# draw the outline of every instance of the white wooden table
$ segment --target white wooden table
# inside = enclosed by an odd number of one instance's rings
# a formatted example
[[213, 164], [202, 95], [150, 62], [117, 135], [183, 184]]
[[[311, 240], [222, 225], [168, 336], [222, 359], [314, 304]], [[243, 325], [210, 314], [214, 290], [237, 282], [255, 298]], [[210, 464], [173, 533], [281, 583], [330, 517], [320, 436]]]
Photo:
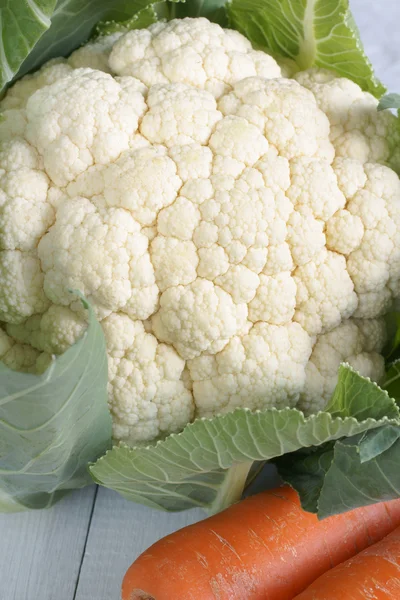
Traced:
[[[113, 492], [93, 486], [74, 493], [49, 510], [36, 512], [0, 516], [0, 600], [120, 600], [119, 591], [123, 575], [130, 563], [147, 547], [164, 535], [202, 518], [204, 514], [199, 510], [174, 515], [150, 510], [127, 502]], [[400, 0], [352, 0], [352, 7], [364, 41], [367, 52], [379, 76], [391, 91], [400, 91], [400, 47], [398, 35], [400, 19]]]

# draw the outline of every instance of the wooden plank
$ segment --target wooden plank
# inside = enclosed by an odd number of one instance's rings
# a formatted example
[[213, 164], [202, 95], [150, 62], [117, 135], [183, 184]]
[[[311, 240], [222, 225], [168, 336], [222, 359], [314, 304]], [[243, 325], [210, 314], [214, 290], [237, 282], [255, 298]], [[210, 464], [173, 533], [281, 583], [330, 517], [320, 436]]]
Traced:
[[170, 514], [145, 508], [128, 502], [112, 491], [104, 489], [99, 489], [82, 567], [76, 593], [75, 600], [120, 600], [120, 587], [125, 571], [138, 555], [158, 539], [177, 529], [204, 518], [204, 511], [194, 510], [178, 514]]
[[53, 507], [47, 510], [22, 513], [0, 515], [0, 600], [73, 600], [76, 584], [84, 550], [90, 516], [91, 515], [96, 488], [93, 486], [76, 492], [65, 498]]

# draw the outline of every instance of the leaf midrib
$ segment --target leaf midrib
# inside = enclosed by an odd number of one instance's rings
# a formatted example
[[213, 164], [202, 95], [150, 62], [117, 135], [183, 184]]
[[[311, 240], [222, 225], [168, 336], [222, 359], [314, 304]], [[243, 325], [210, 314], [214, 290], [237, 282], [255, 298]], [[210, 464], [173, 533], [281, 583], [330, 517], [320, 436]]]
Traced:
[[315, 7], [317, 0], [307, 0], [303, 20], [303, 36], [299, 42], [299, 50], [297, 60], [298, 64], [301, 69], [307, 69], [313, 65], [317, 56], [317, 45], [314, 27]]

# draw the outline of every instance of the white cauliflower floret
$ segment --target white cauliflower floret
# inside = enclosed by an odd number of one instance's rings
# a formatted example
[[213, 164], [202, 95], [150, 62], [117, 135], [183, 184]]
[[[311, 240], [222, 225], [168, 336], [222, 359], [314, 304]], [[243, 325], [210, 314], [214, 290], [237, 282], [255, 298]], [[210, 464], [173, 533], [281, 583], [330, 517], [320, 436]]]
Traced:
[[253, 166], [268, 150], [269, 145], [266, 139], [261, 133], [256, 126], [252, 125], [245, 119], [233, 116], [230, 116], [223, 119], [217, 124], [213, 133], [209, 141], [209, 145], [212, 151], [219, 156], [229, 157], [241, 163], [245, 166]]
[[[236, 304], [245, 303], [247, 304], [251, 302], [255, 296], [261, 280], [259, 276], [243, 264], [231, 266], [226, 273], [215, 279], [215, 283], [231, 295], [233, 300]], [[251, 311], [251, 304], [249, 307], [249, 311]]]
[[311, 339], [297, 322], [278, 326], [260, 322], [253, 326], [249, 333], [241, 337], [235, 336], [223, 350], [214, 356], [205, 355], [188, 362], [189, 369], [193, 382], [193, 391], [199, 416], [209, 417], [215, 414], [227, 412], [236, 408], [246, 406], [252, 409], [260, 409], [274, 406], [280, 408], [295, 406], [305, 383], [305, 368], [312, 349]]
[[[315, 218], [312, 211], [309, 207], [300, 206], [298, 209], [293, 211], [288, 221], [288, 231], [287, 240], [289, 243], [288, 250], [291, 254], [292, 261], [288, 267], [291, 271], [293, 265], [299, 266], [304, 265], [313, 260], [321, 253], [326, 244], [326, 237], [324, 231], [324, 222], [320, 219]], [[270, 257], [270, 262], [276, 263], [276, 257]]]
[[385, 322], [384, 318], [378, 318], [374, 319], [354, 319], [352, 320], [357, 326], [363, 337], [363, 350], [366, 352], [381, 352], [387, 340], [387, 334]]
[[323, 69], [314, 68], [307, 71], [295, 74], [295, 78], [300, 84], [313, 92], [319, 106], [327, 116], [331, 124], [330, 137], [331, 141], [335, 147], [336, 155], [348, 158], [353, 158], [363, 163], [368, 162], [389, 163], [395, 146], [400, 141], [395, 122], [395, 117], [388, 111], [377, 112], [378, 101], [371, 94], [362, 91], [358, 85], [348, 79], [336, 76], [333, 72]]
[[300, 157], [318, 157], [331, 161], [334, 156], [334, 150], [329, 141], [329, 121], [323, 112], [319, 110], [314, 95], [293, 80], [285, 79], [274, 79], [268, 80], [254, 77], [240, 81], [234, 85], [232, 92], [220, 98], [218, 105], [219, 110], [225, 115], [236, 115], [244, 118], [258, 127], [264, 134], [266, 138], [278, 151], [280, 155], [290, 159]]
[[7, 324], [7, 331], [10, 336], [19, 342], [28, 343], [33, 347], [48, 354], [61, 354], [65, 351], [80, 338], [86, 327], [86, 321], [85, 316], [73, 311], [68, 307], [57, 305], [51, 305], [47, 311], [41, 315], [35, 315], [26, 320], [23, 324], [16, 325], [12, 324]]
[[159, 340], [172, 343], [183, 358], [193, 358], [205, 351], [214, 353], [222, 349], [234, 335], [243, 329], [247, 315], [247, 307], [244, 303], [236, 305], [229, 294], [208, 280], [199, 278], [194, 282], [186, 286], [181, 285], [169, 288], [160, 297], [160, 309], [155, 315], [152, 320], [153, 331]]
[[344, 362], [349, 364], [363, 376], [379, 382], [385, 372], [383, 357], [379, 354], [385, 342], [385, 326], [383, 321], [378, 319], [362, 321], [351, 319], [346, 321], [328, 333], [319, 336], [315, 345], [309, 362], [306, 367], [306, 382], [300, 398], [299, 408], [307, 414], [311, 414], [324, 409], [330, 398], [336, 385], [338, 368]]
[[291, 184], [286, 193], [296, 208], [301, 207], [305, 207], [309, 208], [312, 215], [316, 218], [326, 221], [340, 209], [344, 207], [346, 203], [346, 199], [343, 193], [339, 190], [335, 173], [328, 162], [320, 159], [310, 159], [302, 157], [290, 161], [291, 179]]
[[[282, 272], [276, 275], [266, 275], [262, 274], [258, 277], [260, 282], [255, 295], [249, 306], [249, 319], [254, 322], [263, 321], [272, 324], [280, 325], [290, 322], [293, 318], [296, 306], [296, 283], [289, 272]], [[275, 301], [279, 297], [279, 302]]]
[[167, 156], [163, 148], [143, 148], [137, 150], [126, 152], [114, 163], [110, 164], [103, 172], [104, 184], [104, 197], [107, 205], [119, 207], [129, 210], [133, 217], [143, 225], [154, 225], [158, 211], [174, 201], [182, 183], [176, 172], [177, 168], [173, 160]]
[[54, 221], [54, 209], [48, 201], [49, 180], [44, 172], [41, 158], [38, 152], [22, 138], [17, 137], [0, 145], [0, 250], [34, 250], [39, 240]]
[[39, 240], [54, 221], [54, 209], [47, 200], [48, 186], [48, 179], [44, 171], [21, 167], [13, 170], [7, 171], [0, 178], [0, 249], [13, 250], [34, 250]]
[[156, 236], [151, 244], [151, 258], [154, 269], [156, 281], [161, 292], [173, 286], [182, 285], [186, 285], [196, 280], [199, 258], [195, 246], [192, 241], [183, 241], [174, 237]]
[[17, 371], [21, 371], [29, 373], [36, 373], [37, 371], [36, 365], [39, 355], [38, 351], [28, 344], [21, 344], [17, 343], [3, 331], [0, 326], [0, 360], [7, 368]]
[[115, 439], [133, 444], [178, 431], [195, 416], [210, 416], [242, 406], [254, 408], [297, 406], [309, 414], [326, 407], [336, 383], [339, 364], [346, 361], [362, 374], [378, 381], [383, 374], [384, 315], [400, 295], [400, 180], [387, 165], [393, 160], [395, 117], [376, 111], [376, 101], [353, 83], [321, 70], [311, 70], [287, 79], [272, 57], [254, 49], [242, 35], [199, 18], [156, 23], [147, 29], [101, 38], [80, 48], [67, 60], [52, 61], [11, 88], [0, 105], [5, 118], [0, 123], [0, 359], [15, 369], [41, 372], [82, 335], [87, 319], [81, 303], [69, 290], [80, 290], [91, 303], [105, 333], [109, 368], [109, 400]]
[[354, 313], [354, 317], [366, 319], [371, 319], [386, 314], [391, 308], [393, 301], [393, 296], [390, 289], [386, 287], [378, 291], [367, 292], [358, 294], [358, 307]]
[[362, 221], [357, 214], [352, 214], [347, 210], [343, 209], [336, 212], [328, 222], [326, 230], [326, 238], [327, 246], [330, 250], [335, 251], [341, 254], [348, 255], [359, 247], [364, 235], [364, 226]]
[[356, 309], [358, 302], [352, 281], [346, 268], [346, 262], [344, 257], [324, 249], [316, 259], [296, 269], [294, 276], [297, 288], [296, 309], [295, 318], [306, 330], [311, 335], [316, 335], [330, 330], [339, 325], [341, 321], [350, 317]]
[[48, 298], [54, 303], [69, 306], [74, 300], [68, 290], [77, 288], [93, 303], [100, 319], [113, 312], [122, 310], [135, 318], [147, 318], [154, 312], [158, 297], [158, 289], [155, 284], [154, 271], [147, 251], [148, 243], [147, 237], [141, 233], [139, 225], [127, 210], [116, 208], [104, 209], [84, 198], [76, 198], [62, 204], [58, 210], [56, 223], [39, 243], [38, 252], [44, 274], [44, 289]]
[[45, 294], [44, 287], [44, 277], [39, 260], [34, 253], [22, 252], [18, 250], [5, 250], [0, 252], [0, 321], [18, 324], [36, 313], [41, 313], [45, 311], [51, 303]]
[[187, 18], [166, 23], [157, 23], [144, 30], [134, 30], [122, 36], [114, 46], [109, 59], [110, 68], [118, 75], [132, 75], [150, 86], [160, 83], [185, 83], [192, 86], [210, 91], [216, 98], [240, 80], [251, 76], [270, 78], [280, 77], [281, 71], [275, 60], [267, 54], [253, 50], [250, 43], [244, 36], [233, 30], [224, 30], [219, 26], [201, 18], [195, 20]]
[[171, 206], [164, 208], [159, 212], [157, 220], [157, 228], [159, 233], [167, 237], [173, 237], [186, 241], [192, 239], [195, 230], [199, 224], [201, 219], [201, 215], [199, 210], [195, 203], [182, 196], [177, 198]]
[[108, 73], [112, 73], [109, 65], [109, 56], [117, 40], [123, 35], [122, 32], [116, 32], [110, 35], [102, 36], [80, 47], [72, 53], [67, 62], [73, 69], [80, 68], [90, 68]]
[[129, 443], [133, 443], [155, 437], [164, 432], [178, 431], [193, 418], [194, 408], [192, 394], [186, 388], [181, 378], [185, 362], [172, 347], [159, 343], [154, 335], [147, 333], [140, 321], [133, 321], [126, 315], [115, 313], [105, 319], [102, 324], [106, 339], [109, 363], [109, 400], [111, 412], [114, 418], [114, 437]]
[[8, 336], [4, 330], [0, 327], [0, 359], [3, 360], [3, 357], [7, 354], [14, 344], [16, 342], [12, 338]]
[[[357, 220], [358, 228], [348, 233], [353, 238], [352, 251], [347, 254], [347, 268], [359, 297], [367, 297], [368, 301], [363, 303], [365, 307], [359, 302], [357, 317], [369, 318], [381, 315], [386, 310], [387, 302], [382, 303], [382, 299], [387, 296], [386, 289], [395, 291], [399, 276], [400, 254], [398, 240], [400, 223], [400, 182], [396, 174], [390, 169], [381, 165], [366, 163], [364, 167], [365, 179], [362, 186], [352, 196], [347, 205], [347, 211]], [[336, 251], [340, 251], [341, 242], [333, 247]], [[356, 246], [354, 235], [360, 240]], [[343, 240], [346, 240], [345, 231], [342, 231]]]
[[25, 107], [30, 96], [39, 89], [52, 84], [71, 74], [72, 69], [63, 58], [58, 58], [51, 60], [44, 64], [40, 70], [31, 75], [28, 75], [18, 81], [11, 87], [6, 96], [2, 101], [2, 110], [7, 111], [13, 109], [20, 109]]
[[46, 172], [56, 185], [64, 186], [95, 163], [105, 164], [116, 159], [121, 152], [129, 148], [130, 137], [136, 132], [139, 120], [145, 110], [145, 101], [134, 79], [131, 86], [123, 85], [107, 74], [89, 69], [76, 69], [50, 86], [40, 89], [28, 99], [26, 110], [27, 121], [26, 136], [28, 140], [42, 155]]
[[197, 143], [173, 146], [169, 149], [169, 155], [176, 165], [180, 179], [184, 182], [199, 179], [197, 178], [205, 179], [209, 178], [211, 174], [211, 167], [213, 155], [210, 149]]
[[0, 141], [1, 145], [10, 141], [13, 141], [17, 138], [25, 138], [26, 121], [27, 122], [25, 109], [10, 109], [1, 113], [2, 117], [0, 120]]
[[214, 126], [222, 117], [216, 106], [215, 100], [210, 93], [179, 83], [180, 84], [156, 85], [150, 88], [147, 100], [148, 110], [141, 121], [140, 132], [146, 139], [155, 144], [163, 144], [169, 148], [176, 145], [189, 144], [193, 143], [206, 144], [213, 130]]
[[36, 170], [43, 170], [42, 158], [35, 148], [28, 143], [24, 138], [15, 137], [15, 138], [2, 142], [0, 146], [0, 166], [1, 172], [8, 172], [22, 168]]

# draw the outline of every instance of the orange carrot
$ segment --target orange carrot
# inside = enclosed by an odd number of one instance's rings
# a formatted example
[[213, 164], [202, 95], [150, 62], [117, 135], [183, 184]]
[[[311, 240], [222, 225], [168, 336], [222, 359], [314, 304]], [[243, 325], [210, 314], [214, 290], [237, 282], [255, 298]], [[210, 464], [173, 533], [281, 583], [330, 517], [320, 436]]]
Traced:
[[216, 515], [174, 533], [157, 542], [137, 559], [126, 573], [122, 587], [122, 600], [266, 600], [290, 600], [323, 573], [379, 540], [400, 524], [400, 500], [377, 504], [318, 522], [316, 515], [302, 511], [297, 493], [287, 485], [249, 498]]
[[364, 600], [368, 599], [379, 600], [400, 600], [400, 527], [384, 538], [384, 539], [324, 574], [308, 587], [304, 592], [297, 596], [294, 600]]

